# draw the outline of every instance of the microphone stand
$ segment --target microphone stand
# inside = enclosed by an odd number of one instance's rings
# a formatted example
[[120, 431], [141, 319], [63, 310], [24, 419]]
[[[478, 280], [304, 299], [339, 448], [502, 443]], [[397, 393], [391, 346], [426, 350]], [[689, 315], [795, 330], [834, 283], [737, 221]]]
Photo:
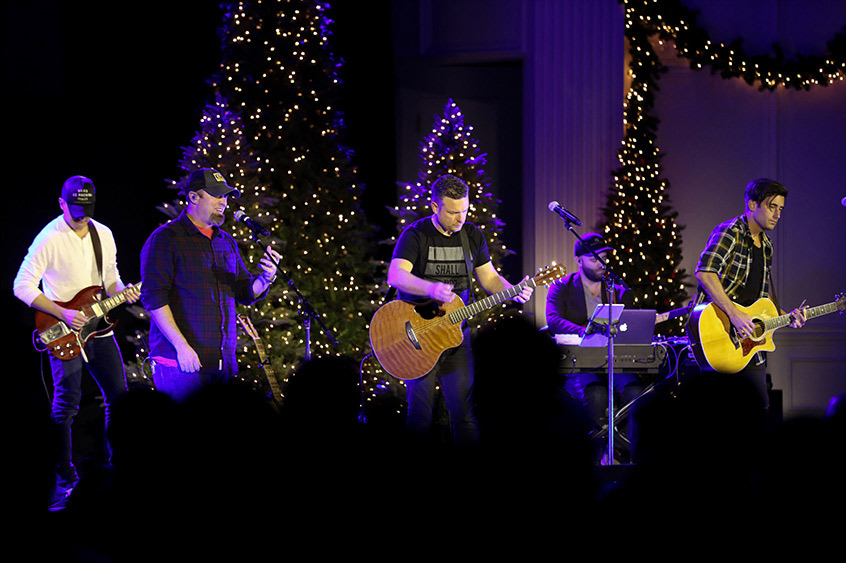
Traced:
[[[614, 284], [617, 283], [625, 288], [630, 289], [623, 279], [611, 270], [598, 253], [589, 247], [591, 254], [605, 267], [605, 274], [603, 280], [607, 294], [608, 313], [607, 326], [599, 330], [603, 331], [607, 337], [608, 405], [608, 430], [607, 465], [614, 465], [614, 445], [615, 425], [614, 402], [614, 338], [618, 329], [613, 322]], [[569, 220], [565, 219], [566, 228], [580, 241], [584, 242], [580, 235], [574, 230]], [[595, 322], [593, 327], [589, 326], [588, 331], [595, 327]]]
[[[304, 358], [306, 362], [310, 361], [312, 357], [311, 344], [311, 321], [316, 320], [326, 336], [333, 345], [337, 347], [339, 343], [324, 324], [308, 300], [300, 292], [291, 278], [287, 276], [283, 269], [277, 264], [277, 275], [281, 276], [292, 291], [296, 294], [301, 307], [298, 315], [304, 328], [306, 336], [305, 343]], [[253, 241], [263, 248], [265, 245], [261, 240], [258, 233], [254, 230], [252, 234]]]

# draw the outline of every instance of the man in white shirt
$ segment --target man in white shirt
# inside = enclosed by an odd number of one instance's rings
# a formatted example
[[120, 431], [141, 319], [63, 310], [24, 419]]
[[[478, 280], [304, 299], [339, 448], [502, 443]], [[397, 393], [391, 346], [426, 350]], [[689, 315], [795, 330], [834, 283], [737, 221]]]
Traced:
[[[126, 302], [136, 302], [140, 295], [139, 289], [125, 286], [120, 277], [116, 262], [116, 245], [110, 228], [92, 219], [96, 195], [92, 180], [82, 176], [73, 176], [64, 183], [59, 203], [62, 214], [44, 227], [31, 244], [14, 281], [14, 294], [29, 306], [59, 319], [74, 330], [79, 330], [90, 320], [82, 311], [58, 305], [73, 300], [79, 291], [92, 286], [102, 286], [110, 297], [126, 290]], [[52, 417], [59, 430], [59, 448], [57, 456], [57, 495], [66, 496], [77, 482], [78, 476], [73, 461], [71, 434], [72, 421], [79, 409], [83, 363], [98, 385], [104, 398], [106, 421], [108, 425], [113, 401], [126, 390], [123, 362], [114, 335], [110, 333], [89, 339], [81, 355], [65, 360], [49, 355], [53, 379]], [[95, 247], [99, 243], [101, 263], [97, 263]]]

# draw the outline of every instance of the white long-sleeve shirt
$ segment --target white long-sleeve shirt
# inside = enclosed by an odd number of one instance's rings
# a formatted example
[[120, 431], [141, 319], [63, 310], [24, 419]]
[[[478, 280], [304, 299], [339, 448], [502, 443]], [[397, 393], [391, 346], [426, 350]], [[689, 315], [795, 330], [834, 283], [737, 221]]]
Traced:
[[[31, 244], [15, 278], [13, 285], [14, 294], [29, 306], [42, 292], [49, 299], [55, 302], [68, 302], [81, 290], [101, 283], [94, 255], [90, 232], [82, 239], [71, 229], [60, 215], [44, 227]], [[103, 261], [103, 285], [107, 288], [116, 283], [123, 285], [116, 265], [116, 246], [112, 232], [108, 227], [91, 219], [100, 238]]]

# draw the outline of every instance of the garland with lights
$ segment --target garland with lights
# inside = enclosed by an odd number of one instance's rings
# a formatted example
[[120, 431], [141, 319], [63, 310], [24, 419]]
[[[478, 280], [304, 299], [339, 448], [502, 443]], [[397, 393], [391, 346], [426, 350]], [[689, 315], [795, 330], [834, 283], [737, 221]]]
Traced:
[[760, 90], [773, 90], [779, 86], [801, 90], [808, 90], [814, 86], [824, 86], [846, 79], [846, 27], [827, 43], [828, 53], [824, 55], [799, 55], [794, 59], [785, 59], [783, 50], [778, 44], [773, 44], [774, 55], [749, 55], [744, 50], [742, 37], [727, 44], [712, 41], [707, 31], [696, 24], [697, 12], [689, 9], [679, 0], [624, 0], [626, 12], [626, 27], [639, 26], [649, 35], [657, 34], [662, 40], [673, 40], [679, 57], [688, 59], [692, 69], [710, 68], [712, 73], [718, 73], [724, 78], [741, 78], [750, 85], [758, 84]]

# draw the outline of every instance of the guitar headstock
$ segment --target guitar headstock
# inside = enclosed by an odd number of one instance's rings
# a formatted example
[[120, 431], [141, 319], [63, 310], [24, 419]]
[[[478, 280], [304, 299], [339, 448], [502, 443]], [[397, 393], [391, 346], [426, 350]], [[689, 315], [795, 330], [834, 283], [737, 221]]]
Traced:
[[257, 331], [252, 323], [249, 318], [242, 314], [238, 314], [237, 318], [244, 330], [251, 339], [256, 340], [259, 338], [258, 332]]
[[556, 265], [539, 268], [537, 274], [532, 278], [536, 286], [544, 285], [548, 285], [566, 275], [566, 268], [561, 264], [556, 264]]
[[835, 303], [837, 309], [842, 315], [846, 309], [846, 293], [841, 293], [837, 295]]

